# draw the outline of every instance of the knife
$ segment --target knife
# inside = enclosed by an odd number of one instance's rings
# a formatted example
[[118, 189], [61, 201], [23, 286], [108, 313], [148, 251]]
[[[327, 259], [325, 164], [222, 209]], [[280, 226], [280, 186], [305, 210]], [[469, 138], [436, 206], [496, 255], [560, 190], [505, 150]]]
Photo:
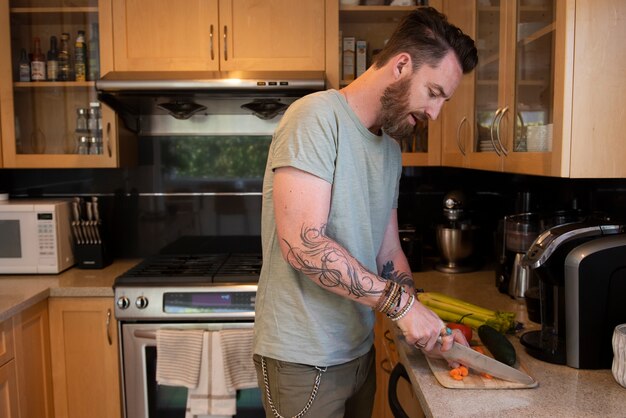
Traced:
[[100, 224], [100, 218], [98, 204], [98, 198], [94, 196], [92, 199], [93, 222], [95, 237], [96, 235], [96, 243], [101, 245], [102, 241], [101, 240], [99, 228]]
[[[535, 380], [530, 376], [514, 368], [465, 346], [454, 342], [452, 348], [447, 351], [441, 351], [442, 356], [447, 360], [457, 362], [470, 368], [482, 373], [486, 373], [490, 375], [504, 380], [521, 383], [527, 385], [535, 384]], [[441, 336], [437, 341], [441, 346]]]

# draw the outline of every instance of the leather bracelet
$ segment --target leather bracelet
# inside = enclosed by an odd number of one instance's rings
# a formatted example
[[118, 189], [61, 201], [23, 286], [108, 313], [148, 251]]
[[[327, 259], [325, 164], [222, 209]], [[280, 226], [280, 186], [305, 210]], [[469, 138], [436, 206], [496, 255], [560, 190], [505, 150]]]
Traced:
[[390, 317], [390, 318], [393, 322], [397, 321], [406, 315], [412, 307], [416, 299], [415, 294], [411, 294], [407, 303], [397, 315], [398, 316]]

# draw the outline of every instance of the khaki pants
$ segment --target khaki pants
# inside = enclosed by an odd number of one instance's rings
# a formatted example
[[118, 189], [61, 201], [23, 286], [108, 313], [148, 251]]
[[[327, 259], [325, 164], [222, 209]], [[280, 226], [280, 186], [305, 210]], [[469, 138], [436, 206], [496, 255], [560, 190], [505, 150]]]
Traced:
[[[303, 417], [320, 418], [363, 418], [371, 416], [376, 389], [375, 366], [375, 353], [373, 348], [366, 355], [344, 364], [328, 367], [326, 371], [322, 374], [318, 392], [308, 411]], [[267, 375], [272, 402], [280, 415], [287, 418], [291, 418], [300, 412], [308, 402], [315, 383], [315, 379], [318, 371], [314, 366], [281, 361], [265, 357]], [[254, 354], [254, 360], [267, 418], [276, 417], [268, 404], [260, 357]]]

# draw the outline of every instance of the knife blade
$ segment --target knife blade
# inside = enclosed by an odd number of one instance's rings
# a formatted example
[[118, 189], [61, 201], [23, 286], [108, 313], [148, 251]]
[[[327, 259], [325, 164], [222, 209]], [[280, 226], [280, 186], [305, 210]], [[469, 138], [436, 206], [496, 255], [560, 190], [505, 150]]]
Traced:
[[454, 361], [482, 373], [486, 373], [492, 376], [505, 380], [530, 385], [534, 384], [535, 380], [530, 376], [520, 371], [501, 362], [455, 342], [450, 350], [441, 352], [442, 356], [449, 361]]

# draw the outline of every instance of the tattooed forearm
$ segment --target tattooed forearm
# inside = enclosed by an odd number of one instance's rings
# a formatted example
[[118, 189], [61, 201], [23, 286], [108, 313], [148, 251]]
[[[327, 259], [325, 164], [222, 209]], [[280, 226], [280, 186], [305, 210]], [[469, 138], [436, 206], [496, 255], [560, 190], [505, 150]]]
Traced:
[[353, 257], [344, 249], [333, 240], [325, 235], [325, 224], [319, 228], [302, 226], [300, 236], [300, 243], [291, 243], [284, 239], [284, 241], [288, 248], [287, 260], [292, 267], [318, 282], [323, 287], [344, 289], [350, 295], [357, 298], [368, 296], [380, 295], [383, 291], [375, 289], [375, 283], [381, 281], [378, 276], [368, 271]]
[[394, 281], [399, 284], [403, 286], [407, 285], [408, 286], [413, 287], [414, 283], [412, 277], [408, 274], [404, 272], [400, 272], [394, 269], [394, 265], [392, 261], [389, 261], [383, 265], [383, 268], [381, 273], [381, 277]]

